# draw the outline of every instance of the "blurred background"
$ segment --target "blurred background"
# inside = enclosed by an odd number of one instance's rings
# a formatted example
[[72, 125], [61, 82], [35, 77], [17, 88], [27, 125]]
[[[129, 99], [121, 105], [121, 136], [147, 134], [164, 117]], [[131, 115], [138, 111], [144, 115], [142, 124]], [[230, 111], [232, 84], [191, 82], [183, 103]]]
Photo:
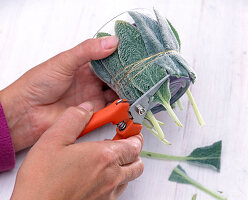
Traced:
[[[163, 129], [168, 140], [172, 142], [173, 146], [167, 146], [163, 144], [147, 131], [143, 130], [145, 141], [144, 150], [177, 155], [188, 155], [195, 147], [208, 145], [218, 140], [223, 140], [222, 168], [220, 173], [199, 167], [182, 164], [190, 176], [214, 191], [223, 191], [225, 196], [229, 199], [235, 199], [244, 200], [248, 199], [247, 189], [248, 185], [248, 160], [247, 156], [248, 130], [248, 46], [248, 0], [190, 0], [186, 1], [180, 0], [144, 0], [140, 1], [128, 0], [102, 0], [14, 0], [10, 1], [0, 0], [0, 90], [6, 87], [31, 68], [64, 50], [68, 49], [87, 39], [92, 37], [103, 24], [121, 12], [136, 8], [158, 9], [163, 16], [167, 17], [178, 31], [182, 45], [181, 53], [197, 73], [197, 80], [191, 91], [207, 124], [202, 129], [198, 124], [192, 109], [186, 97], [181, 98], [185, 110], [176, 109], [177, 114], [185, 127], [179, 129], [164, 111], [155, 116], [167, 124]], [[169, 182], [168, 178], [172, 170], [178, 163], [154, 160], [149, 160], [144, 158], [145, 168], [144, 174], [139, 178], [131, 183], [120, 199], [148, 200], [152, 199], [161, 200], [190, 200], [195, 193], [199, 194], [197, 200], [212, 199], [202, 192], [190, 186]], [[16, 173], [28, 150], [17, 154], [17, 164], [14, 170], [0, 174], [0, 200], [9, 200], [14, 184]], [[103, 127], [84, 137], [80, 141], [91, 140], [101, 140], [107, 138], [111, 138], [116, 128], [110, 125]]]

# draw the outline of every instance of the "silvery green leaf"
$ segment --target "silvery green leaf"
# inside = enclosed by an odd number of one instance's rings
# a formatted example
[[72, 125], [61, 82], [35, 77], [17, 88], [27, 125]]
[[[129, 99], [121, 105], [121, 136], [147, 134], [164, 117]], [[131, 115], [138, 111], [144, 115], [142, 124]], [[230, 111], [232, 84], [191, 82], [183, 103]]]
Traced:
[[108, 71], [107, 71], [103, 65], [100, 60], [94, 60], [92, 61], [91, 62], [91, 70], [101, 79], [105, 82], [109, 84], [111, 83], [111, 78], [112, 78]]
[[197, 188], [208, 194], [217, 199], [222, 200], [226, 200], [228, 199], [220, 194], [220, 193], [212, 191], [200, 184], [193, 179], [189, 177], [184, 169], [179, 165], [177, 165], [177, 167], [173, 169], [173, 170], [169, 178], [169, 180], [173, 182], [185, 184], [189, 184], [196, 187]]
[[162, 37], [163, 43], [164, 48], [165, 46], [165, 50], [175, 50], [179, 52], [179, 45], [177, 39], [174, 34], [167, 20], [162, 17], [159, 13], [159, 12], [154, 9], [154, 12], [156, 16], [159, 26], [160, 33]]
[[188, 181], [187, 176], [188, 176], [183, 168], [179, 165], [177, 165], [176, 169], [175, 167], [171, 174], [169, 178], [170, 181], [179, 183], [188, 184], [192, 184]]
[[170, 55], [170, 57], [179, 68], [180, 65], [180, 70], [182, 73], [183, 71], [185, 76], [186, 72], [187, 72], [189, 77], [190, 77], [192, 82], [194, 83], [196, 78], [196, 74], [195, 73], [191, 68], [185, 59], [182, 59], [184, 58], [180, 55], [176, 54], [174, 55]]
[[222, 141], [218, 141], [209, 146], [201, 147], [198, 148], [193, 151], [192, 152], [191, 154], [187, 156], [187, 162], [193, 163], [200, 165], [206, 166], [217, 170], [218, 172], [220, 171], [221, 159]]
[[196, 164], [200, 166], [207, 167], [215, 170], [219, 172], [220, 170], [221, 157], [222, 145], [222, 141], [218, 141], [209, 146], [199, 147], [195, 149], [187, 156], [177, 156], [164, 154], [146, 151], [141, 151], [141, 156], [145, 157], [152, 158], [167, 160], [181, 161], [188, 162], [191, 164]]
[[123, 65], [123, 66], [127, 66], [143, 59], [147, 57], [148, 57], [148, 55], [146, 51], [145, 45], [140, 33], [136, 27], [129, 23], [124, 21], [118, 20], [115, 23], [115, 32], [119, 39], [118, 52], [121, 61]]
[[181, 48], [181, 43], [178, 32], [176, 30], [167, 18], [167, 21], [169, 25], [177, 40], [179, 45], [179, 48]]
[[150, 56], [160, 52], [162, 52], [166, 49], [163, 46], [163, 42], [162, 38], [160, 34], [159, 27], [157, 22], [151, 18], [141, 13], [134, 11], [128, 11], [129, 15], [133, 18], [138, 29], [141, 34], [142, 37], [148, 54]]
[[[135, 86], [137, 88], [144, 93], [151, 87], [164, 77], [167, 75], [167, 74], [163, 67], [158, 66], [154, 65], [152, 61], [151, 62], [147, 61], [141, 61], [148, 57], [146, 50], [146, 48], [140, 33], [136, 27], [127, 22], [121, 21], [116, 21], [115, 30], [116, 34], [119, 38], [120, 42], [118, 47], [118, 51], [120, 59], [124, 66], [128, 66], [137, 62], [137, 61], [141, 62], [135, 67], [134, 65], [132, 72], [129, 72], [127, 76], [128, 81], [132, 78], [132, 82]], [[170, 92], [168, 88], [168, 81], [162, 85], [158, 92], [162, 94], [160, 96], [156, 93], [154, 100], [158, 102], [162, 103], [161, 98], [165, 98], [165, 100], [169, 102], [170, 96]]]

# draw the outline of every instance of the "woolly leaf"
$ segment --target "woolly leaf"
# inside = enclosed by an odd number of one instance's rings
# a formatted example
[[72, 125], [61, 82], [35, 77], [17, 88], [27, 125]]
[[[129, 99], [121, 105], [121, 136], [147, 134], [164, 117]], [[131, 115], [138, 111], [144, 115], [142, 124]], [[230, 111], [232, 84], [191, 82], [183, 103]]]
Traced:
[[111, 76], [108, 71], [107, 71], [103, 65], [100, 60], [95, 60], [91, 61], [92, 68], [91, 66], [91, 68], [95, 74], [105, 82], [109, 84], [111, 83]]
[[[138, 29], [140, 33], [146, 47], [147, 52], [149, 56], [162, 52], [166, 50], [166, 46], [163, 46], [163, 41], [162, 37], [160, 33], [160, 29], [158, 23], [158, 22], [147, 16], [143, 14], [139, 13], [135, 11], [128, 11], [129, 15], [133, 18]], [[177, 64], [175, 64], [167, 54], [163, 54], [157, 59], [156, 57], [155, 63], [160, 65], [161, 66], [166, 69], [169, 74], [172, 75], [179, 77], [181, 76], [188, 77], [188, 74], [186, 70], [181, 66]], [[168, 20], [167, 20], [173, 32], [180, 42], [179, 37], [176, 31], [172, 25], [170, 24]]]
[[[104, 67], [108, 72], [111, 76], [111, 77], [115, 77], [124, 67], [120, 61], [117, 49], [115, 52], [106, 58], [100, 61]], [[143, 94], [139, 91], [133, 86], [129, 84], [130, 85], [125, 85], [124, 87], [120, 87], [118, 91], [115, 91], [119, 94], [120, 98], [125, 98], [129, 100], [140, 98], [139, 97]], [[108, 36], [112, 36], [108, 33], [102, 32], [98, 32], [100, 33], [97, 33], [97, 38]], [[113, 82], [113, 79], [111, 79], [111, 83], [112, 85], [116, 83]]]
[[118, 50], [119, 56], [121, 61], [124, 66], [127, 66], [143, 59], [147, 57], [148, 57], [144, 43], [142, 38], [141, 35], [136, 27], [129, 23], [124, 21], [118, 20], [115, 23], [115, 30], [116, 34], [119, 38], [119, 43]]
[[177, 166], [172, 172], [169, 178], [169, 180], [173, 182], [185, 184], [189, 184], [196, 187], [197, 188], [208, 194], [213, 197], [220, 200], [224, 200], [228, 199], [224, 197], [217, 192], [214, 192], [203, 186], [188, 176], [184, 169], [179, 165], [177, 165]]
[[181, 72], [184, 71], [184, 74], [188, 73], [188, 76], [186, 77], [190, 77], [192, 82], [194, 83], [196, 78], [196, 74], [194, 72], [190, 67], [186, 60], [184, 59], [183, 58], [183, 57], [178, 54], [174, 55], [170, 55], [170, 57], [173, 61], [179, 68]]
[[139, 13], [135, 11], [128, 11], [129, 15], [133, 18], [138, 29], [141, 34], [142, 37], [148, 54], [150, 56], [160, 52], [163, 52], [164, 50], [162, 38], [160, 34], [159, 27], [157, 22], [151, 18], [143, 14]]
[[181, 48], [181, 43], [178, 32], [176, 30], [167, 18], [167, 21], [171, 29], [174, 34], [174, 35], [176, 38], [179, 45], [179, 48]]
[[142, 151], [140, 155], [144, 157], [160, 159], [166, 160], [183, 161], [188, 162], [191, 164], [196, 164], [200, 166], [207, 167], [208, 167], [215, 170], [220, 171], [221, 156], [222, 146], [222, 141], [217, 141], [219, 142], [216, 142], [211, 145], [197, 148], [191, 152], [188, 156], [178, 156], [163, 154], [152, 152], [146, 151]]
[[193, 151], [192, 152], [191, 154], [187, 156], [187, 162], [194, 163], [212, 168], [217, 169], [215, 170], [220, 171], [220, 166], [222, 143], [222, 141], [218, 141], [209, 146], [203, 147], [198, 148]]
[[[115, 30], [116, 34], [119, 38], [120, 42], [118, 48], [119, 55], [120, 59], [124, 66], [128, 66], [135, 63], [139, 61], [141, 61], [139, 64], [135, 64], [138, 66], [133, 68], [133, 70], [126, 77], [132, 77], [132, 82], [135, 86], [137, 88], [144, 93], [151, 87], [164, 77], [167, 75], [167, 74], [163, 67], [153, 65], [154, 62], [150, 63], [142, 60], [149, 56], [146, 51], [146, 48], [140, 33], [136, 27], [127, 22], [121, 21], [116, 21]], [[160, 103], [163, 103], [163, 97], [166, 102], [169, 102], [170, 96], [170, 92], [168, 88], [168, 80], [167, 83], [163, 84], [159, 90], [154, 96], [154, 100]], [[157, 95], [160, 94], [162, 95]]]
[[159, 26], [160, 33], [162, 37], [165, 50], [175, 50], [179, 52], [179, 45], [177, 40], [175, 36], [168, 23], [159, 13], [159, 12], [154, 9], [154, 12], [156, 16]]
[[175, 60], [178, 61], [173, 57], [178, 53], [174, 52], [169, 52], [171, 53], [165, 54], [157, 59], [156, 59], [155, 63], [164, 68], [167, 72], [167, 73], [171, 75], [179, 78], [180, 77], [189, 77], [188, 71], [186, 70], [185, 69], [179, 62], [175, 62]]
[[187, 175], [184, 169], [179, 165], [177, 165], [176, 169], [175, 167], [171, 174], [169, 178], [170, 181], [180, 183], [187, 184], [191, 184], [187, 178]]

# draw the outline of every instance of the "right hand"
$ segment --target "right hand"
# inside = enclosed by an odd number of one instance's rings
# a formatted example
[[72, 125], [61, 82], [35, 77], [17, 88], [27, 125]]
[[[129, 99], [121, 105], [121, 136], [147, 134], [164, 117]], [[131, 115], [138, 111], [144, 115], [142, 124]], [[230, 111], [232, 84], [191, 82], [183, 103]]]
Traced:
[[133, 180], [142, 174], [144, 166], [139, 156], [143, 143], [143, 139], [141, 135], [134, 136], [126, 139], [115, 141], [84, 142], [75, 144], [75, 141], [90, 119], [93, 112], [93, 106], [89, 103], [84, 103], [77, 107], [71, 107], [65, 111], [55, 124], [46, 131], [32, 148], [28, 154], [18, 172], [14, 189], [11, 200], [19, 200], [23, 199], [27, 200], [40, 199], [53, 200], [57, 199], [62, 200], [111, 200], [115, 199], [123, 192], [126, 187], [128, 182]]

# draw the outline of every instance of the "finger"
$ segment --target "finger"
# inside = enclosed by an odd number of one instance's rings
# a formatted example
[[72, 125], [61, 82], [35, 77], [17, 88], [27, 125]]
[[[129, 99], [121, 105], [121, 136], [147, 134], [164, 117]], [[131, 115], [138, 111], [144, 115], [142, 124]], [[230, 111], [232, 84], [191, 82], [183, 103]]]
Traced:
[[128, 183], [124, 183], [126, 184], [122, 184], [120, 185], [113, 191], [114, 199], [117, 199], [124, 191], [127, 187], [128, 185]]
[[109, 89], [107, 90], [105, 90], [104, 93], [104, 97], [107, 103], [112, 102], [119, 98], [118, 96], [113, 90]]
[[141, 159], [139, 158], [134, 162], [130, 164], [126, 165], [125, 165], [121, 167], [122, 171], [121, 174], [122, 172], [122, 182], [120, 183], [124, 184], [129, 182], [135, 179], [141, 175], [143, 173], [144, 169], [144, 165]]
[[133, 136], [126, 139], [121, 139], [123, 140], [116, 141], [116, 145], [114, 146], [114, 150], [117, 156], [117, 161], [120, 166], [126, 165], [130, 163], [133, 163], [138, 158], [142, 148], [143, 144], [143, 137], [140, 133], [139, 135]]
[[84, 65], [92, 60], [96, 60], [104, 58], [108, 56], [113, 53], [116, 49], [118, 44], [118, 40], [117, 36], [107, 36], [109, 37], [104, 37], [96, 39], [89, 39], [83, 42], [71, 49], [61, 53], [54, 57], [48, 61], [49, 65], [57, 72], [65, 74], [69, 76], [74, 75], [75, 71], [77, 71], [79, 67]]
[[66, 110], [50, 129], [49, 128], [43, 136], [53, 140], [50, 138], [55, 137], [56, 142], [65, 145], [74, 144], [77, 138], [83, 130], [86, 125], [89, 121], [93, 113], [93, 111], [94, 107], [92, 103], [88, 102], [84, 102], [77, 107], [71, 107]]

